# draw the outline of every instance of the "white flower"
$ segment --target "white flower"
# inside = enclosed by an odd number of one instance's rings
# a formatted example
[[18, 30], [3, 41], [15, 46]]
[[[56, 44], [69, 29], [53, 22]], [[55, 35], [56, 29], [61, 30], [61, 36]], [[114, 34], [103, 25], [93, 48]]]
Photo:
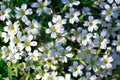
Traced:
[[68, 7], [73, 7], [73, 5], [74, 5], [78, 6], [80, 3], [80, 1], [76, 0], [62, 0], [62, 3], [66, 4]]
[[33, 39], [33, 35], [30, 35], [26, 36], [22, 36], [22, 41], [24, 42], [24, 46], [22, 47], [24, 47], [26, 51], [31, 51], [31, 46], [37, 46], [37, 42], [36, 41], [32, 41]]
[[94, 42], [94, 47], [100, 47], [102, 49], [106, 49], [107, 48], [107, 44], [110, 42], [108, 38], [106, 38], [106, 31], [104, 30], [100, 33], [100, 37], [97, 33], [94, 33], [94, 38], [96, 39], [92, 42]]
[[65, 18], [69, 18], [69, 22], [72, 24], [74, 24], [74, 22], [78, 22], [79, 20], [78, 15], [79, 17], [80, 13], [79, 11], [75, 11], [74, 8], [70, 8], [69, 12], [70, 10], [70, 13], [66, 13]]
[[92, 15], [91, 14], [93, 13], [90, 12], [90, 8], [88, 7], [83, 7], [82, 12], [84, 14]]
[[113, 0], [107, 0], [107, 2], [111, 4], [112, 2], [113, 4]]
[[117, 40], [113, 40], [112, 45], [116, 46], [116, 51], [119, 51], [120, 53], [120, 35], [118, 35], [117, 38]]
[[[16, 63], [20, 58], [21, 60], [21, 56], [17, 53], [13, 54], [12, 54], [8, 57], [10, 57], [10, 61], [13, 63]], [[9, 61], [9, 58], [8, 59]]]
[[102, 9], [106, 3], [105, 4], [104, 0], [98, 0], [94, 2], [94, 4], [100, 6]]
[[56, 25], [52, 25], [52, 23], [50, 22], [48, 22], [49, 28], [44, 31], [48, 34], [52, 33], [51, 34], [51, 38], [56, 38], [57, 36], [57, 34], [61, 34], [64, 33], [64, 27], [59, 27]]
[[[86, 66], [86, 69], [89, 71], [92, 69], [94, 72], [97, 72], [98, 71], [98, 67], [97, 67], [98, 66], [98, 56], [91, 56], [90, 59], [86, 60], [87, 63], [89, 64]], [[86, 55], [87, 56], [87, 55]], [[87, 57], [88, 58], [88, 57]]]
[[114, 1], [118, 4], [120, 4], [120, 0], [116, 0]]
[[96, 80], [97, 79], [96, 75], [91, 75], [91, 73], [90, 72], [86, 72], [86, 77], [83, 77], [82, 80]]
[[45, 80], [57, 80], [56, 77], [57, 79], [57, 75], [58, 73], [54, 71], [52, 72], [47, 76], [46, 75], [47, 79]]
[[112, 24], [105, 24], [107, 25], [107, 29], [104, 29], [102, 30], [106, 30], [107, 34], [106, 32], [106, 37], [108, 38], [112, 37], [111, 36], [115, 39], [117, 35], [116, 33], [117, 29], [117, 27], [112, 27]]
[[23, 70], [26, 68], [26, 64], [27, 63], [23, 62], [19, 64], [19, 68]]
[[28, 53], [29, 56], [27, 56], [31, 59], [29, 60], [38, 61], [38, 57], [40, 56], [40, 52], [39, 54], [38, 50], [34, 50], [33, 53], [31, 52]]
[[107, 3], [108, 1], [111, 5], [114, 1], [118, 4], [120, 4], [120, 0], [107, 0]]
[[12, 52], [10, 45], [9, 47], [3, 46], [1, 48], [1, 54], [2, 54], [1, 58], [4, 60], [6, 60], [6, 59], [9, 55], [13, 53], [13, 50]]
[[15, 46], [16, 46], [17, 49], [21, 51], [22, 49], [23, 51], [24, 46], [23, 48], [24, 44], [22, 42], [22, 32], [18, 31], [16, 37], [15, 35], [11, 41], [10, 40], [10, 45]]
[[20, 30], [18, 21], [17, 21], [13, 23], [12, 23], [9, 19], [6, 23], [7, 26], [4, 27], [4, 31], [8, 32], [8, 36], [9, 35], [13, 36]]
[[106, 10], [102, 10], [101, 15], [106, 18], [104, 19], [109, 22], [110, 20], [111, 22], [112, 16], [114, 18], [118, 18], [118, 10], [117, 12], [118, 8], [117, 6], [113, 6], [111, 7], [110, 5], [106, 4], [104, 6]]
[[9, 19], [10, 17], [9, 12], [10, 14], [11, 10], [10, 8], [7, 8], [7, 10], [5, 5], [1, 5], [0, 8], [0, 20], [4, 21], [5, 19]]
[[87, 30], [82, 30], [81, 34], [79, 35], [77, 39], [78, 43], [79, 43], [85, 46], [88, 44], [91, 44], [92, 42], [91, 37], [92, 39], [92, 33], [88, 33]]
[[70, 80], [70, 76], [71, 78], [70, 74], [66, 74], [65, 77], [65, 78], [62, 76], [58, 76], [57, 75], [56, 80]]
[[112, 66], [111, 62], [113, 62], [113, 58], [112, 57], [108, 57], [108, 55], [103, 55], [103, 57], [99, 59], [101, 68], [106, 69], [104, 68], [108, 69], [112, 68]]
[[4, 42], [6, 43], [10, 40], [9, 39], [13, 38], [13, 36], [11, 37], [8, 33], [4, 32], [1, 33], [1, 37], [2, 37]]
[[64, 23], [65, 25], [67, 20], [66, 19], [62, 19], [61, 15], [54, 15], [52, 21], [53, 23], [57, 23], [55, 24], [61, 27], [61, 25], [62, 27]]
[[70, 33], [74, 35], [72, 37], [71, 35], [71, 40], [74, 41], [78, 38], [82, 29], [81, 27], [78, 27], [77, 30], [73, 29], [71, 29]]
[[68, 71], [72, 72], [73, 76], [73, 77], [77, 77], [78, 75], [81, 76], [82, 76], [83, 73], [82, 70], [84, 67], [83, 65], [78, 65], [78, 63], [79, 62], [75, 61], [73, 62], [73, 66], [69, 66], [69, 67]]
[[93, 32], [93, 30], [97, 31], [98, 29], [97, 23], [98, 24], [99, 23], [98, 19], [94, 19], [94, 17], [93, 16], [89, 16], [88, 19], [90, 21], [84, 21], [84, 25], [83, 23], [84, 26], [88, 26], [88, 31]]
[[43, 0], [37, 0], [38, 2], [33, 3], [30, 5], [34, 8], [37, 8], [36, 12], [38, 15], [39, 17], [41, 15], [43, 11], [47, 14], [50, 14], [51, 12], [50, 13], [51, 9], [46, 6], [50, 5], [51, 1], [47, 0], [45, 0], [43, 3]]
[[68, 46], [65, 50], [63, 49], [64, 50], [60, 50], [62, 62], [65, 63], [67, 63], [67, 57], [70, 58], [74, 57], [73, 56], [72, 52], [71, 54], [70, 52], [72, 48], [73, 47]]
[[41, 27], [40, 23], [36, 22], [38, 21], [34, 19], [31, 21], [24, 22], [26, 23], [26, 25], [30, 26], [25, 28], [25, 29], [28, 34], [38, 35], [39, 33], [40, 27]]
[[31, 15], [33, 13], [31, 8], [27, 9], [27, 4], [23, 4], [22, 3], [21, 8], [17, 7], [15, 9], [16, 14], [15, 15], [16, 18], [21, 18], [24, 23], [27, 18], [27, 15]]

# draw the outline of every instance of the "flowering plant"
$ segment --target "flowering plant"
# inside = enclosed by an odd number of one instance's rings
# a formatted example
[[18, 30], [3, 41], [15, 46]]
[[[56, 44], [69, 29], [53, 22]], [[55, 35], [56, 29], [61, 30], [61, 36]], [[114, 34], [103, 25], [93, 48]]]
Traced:
[[1, 70], [0, 71], [0, 80], [101, 80], [107, 78], [109, 79], [110, 75], [113, 75], [115, 70], [120, 69], [120, 19], [119, 21], [120, 13], [120, 0], [35, 0], [37, 1], [31, 0], [2, 0], [0, 3], [0, 23], [1, 21], [0, 28], [0, 66]]

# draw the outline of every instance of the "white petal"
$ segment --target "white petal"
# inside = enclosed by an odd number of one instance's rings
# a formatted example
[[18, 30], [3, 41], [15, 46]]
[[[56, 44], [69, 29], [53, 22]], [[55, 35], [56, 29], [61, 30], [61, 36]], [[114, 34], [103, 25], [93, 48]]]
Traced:
[[57, 36], [58, 35], [54, 32], [52, 33], [51, 34], [51, 38], [56, 38]]
[[117, 46], [116, 50], [120, 52], [120, 46]]
[[44, 7], [44, 10], [46, 14], [50, 14], [51, 10], [50, 8]]
[[73, 56], [73, 54], [66, 54], [67, 57], [72, 58]]
[[30, 45], [33, 46], [37, 46], [37, 42], [36, 41], [32, 41]]
[[28, 37], [28, 41], [31, 41], [33, 39], [33, 35], [29, 35]]
[[31, 47], [29, 46], [24, 48], [26, 49], [25, 50], [29, 52], [30, 50], [31, 52]]
[[31, 7], [35, 8], [39, 6], [39, 4], [35, 2], [36, 3], [32, 3], [31, 6]]
[[27, 8], [27, 4], [22, 4], [21, 9], [25, 11]]
[[33, 9], [27, 9], [25, 13], [27, 14], [25, 15], [29, 15], [33, 13], [32, 10]]
[[120, 4], [120, 0], [116, 0], [114, 1], [118, 4]]
[[48, 34], [51, 33], [51, 29], [47, 29], [44, 31]]

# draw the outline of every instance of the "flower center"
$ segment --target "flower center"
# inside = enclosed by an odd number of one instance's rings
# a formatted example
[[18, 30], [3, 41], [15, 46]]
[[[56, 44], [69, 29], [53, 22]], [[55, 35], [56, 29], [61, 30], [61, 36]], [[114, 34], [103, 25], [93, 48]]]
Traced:
[[50, 79], [48, 80], [55, 80], [54, 77], [50, 77]]
[[62, 56], [65, 56], [66, 53], [64, 52], [62, 52]]
[[14, 26], [12, 24], [10, 27], [10, 30], [14, 30]]
[[22, 41], [18, 38], [15, 40], [16, 44], [17, 44]]
[[83, 40], [86, 40], [87, 38], [87, 36], [85, 34], [83, 37]]
[[8, 49], [6, 52], [6, 53], [8, 56], [11, 52], [12, 51]]
[[1, 12], [1, 15], [5, 15], [5, 11], [3, 9]]
[[116, 43], [119, 45], [120, 45], [120, 40]]
[[113, 11], [111, 9], [109, 12], [108, 10], [108, 14], [110, 17], [113, 13]]
[[24, 64], [20, 64], [19, 67], [23, 69], [25, 68], [25, 65]]
[[49, 54], [50, 52], [50, 50], [46, 49], [45, 52], [45, 54]]
[[74, 18], [75, 15], [73, 13], [69, 15], [71, 16], [69, 17]]
[[37, 58], [37, 56], [33, 55], [32, 54], [32, 58]]
[[85, 53], [90, 54], [91, 52], [91, 50], [89, 49], [85, 51], [87, 52]]
[[89, 78], [85, 79], [88, 80], [92, 80]]
[[31, 24], [30, 28], [32, 29], [36, 28], [34, 26], [34, 24]]
[[89, 23], [89, 26], [93, 26], [93, 22], [91, 20]]
[[26, 15], [24, 10], [21, 10], [21, 15]]
[[30, 42], [28, 41], [26, 41], [25, 44], [26, 46], [30, 46]]
[[79, 69], [76, 67], [75, 66], [73, 70], [76, 71]]
[[44, 4], [39, 4], [39, 8], [43, 9], [44, 8]]
[[18, 60], [14, 57], [11, 59], [16, 60]]
[[108, 60], [106, 58], [104, 61], [104, 64], [108, 64]]
[[56, 32], [57, 30], [54, 26], [52, 29], [52, 32]]

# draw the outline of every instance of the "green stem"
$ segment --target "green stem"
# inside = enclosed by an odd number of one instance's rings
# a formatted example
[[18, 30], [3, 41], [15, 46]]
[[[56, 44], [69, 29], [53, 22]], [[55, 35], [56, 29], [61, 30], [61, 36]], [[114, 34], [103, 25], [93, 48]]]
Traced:
[[10, 66], [8, 69], [8, 74], [9, 80], [14, 80], [12, 78], [12, 74]]

